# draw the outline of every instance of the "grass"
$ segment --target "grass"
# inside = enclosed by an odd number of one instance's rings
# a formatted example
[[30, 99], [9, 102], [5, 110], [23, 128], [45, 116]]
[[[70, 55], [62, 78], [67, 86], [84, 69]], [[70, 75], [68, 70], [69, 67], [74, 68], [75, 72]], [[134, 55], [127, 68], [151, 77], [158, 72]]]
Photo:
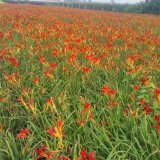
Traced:
[[128, 159], [132, 160], [143, 159], [159, 159], [160, 152], [159, 148], [160, 144], [159, 136], [160, 112], [159, 108], [160, 102], [160, 82], [159, 78], [160, 68], [160, 59], [158, 55], [160, 50], [159, 42], [160, 28], [159, 17], [151, 15], [140, 15], [84, 10], [42, 6], [22, 5], [10, 5], [6, 4], [0, 7], [0, 62], [1, 60], [0, 80], [0, 160], [5, 160], [57, 159], [86, 160], [85, 155], [90, 160], [121, 160]]

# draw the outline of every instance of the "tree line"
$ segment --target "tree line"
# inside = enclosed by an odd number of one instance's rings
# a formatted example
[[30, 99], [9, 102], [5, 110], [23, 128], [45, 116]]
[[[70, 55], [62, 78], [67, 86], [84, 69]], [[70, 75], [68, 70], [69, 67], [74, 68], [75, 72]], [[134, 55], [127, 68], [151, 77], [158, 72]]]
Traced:
[[107, 3], [88, 3], [82, 2], [84, 3], [72, 2], [44, 2], [40, 1], [38, 2], [25, 0], [21, 1], [20, 0], [16, 1], [10, 0], [4, 0], [5, 2], [12, 3], [34, 4], [41, 5], [48, 5], [59, 6], [75, 8], [86, 9], [98, 10], [109, 11], [122, 12], [139, 13], [159, 14], [160, 14], [160, 0], [145, 0], [145, 2], [143, 2], [135, 4], [127, 4]]

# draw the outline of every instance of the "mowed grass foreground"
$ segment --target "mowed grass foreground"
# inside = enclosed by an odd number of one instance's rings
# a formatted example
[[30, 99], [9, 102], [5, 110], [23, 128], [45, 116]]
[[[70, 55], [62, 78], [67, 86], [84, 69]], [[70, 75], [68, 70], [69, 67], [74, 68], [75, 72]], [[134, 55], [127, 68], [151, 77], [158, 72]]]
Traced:
[[160, 16], [116, 13], [40, 6], [24, 5], [13, 5], [1, 4], [0, 7], [0, 160], [31, 160], [35, 159], [40, 160], [50, 159], [57, 160], [122, 160], [126, 159], [135, 160], [158, 160], [160, 156]]

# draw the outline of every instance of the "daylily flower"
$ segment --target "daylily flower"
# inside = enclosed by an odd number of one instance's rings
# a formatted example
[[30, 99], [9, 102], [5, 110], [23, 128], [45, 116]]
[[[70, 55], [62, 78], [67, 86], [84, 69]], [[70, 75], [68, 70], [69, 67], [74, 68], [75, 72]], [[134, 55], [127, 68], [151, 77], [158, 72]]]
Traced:
[[17, 137], [21, 139], [26, 138], [27, 138], [28, 135], [31, 131], [29, 129], [25, 129], [23, 127], [17, 135]]
[[106, 94], [110, 97], [114, 97], [112, 96], [116, 95], [116, 91], [111, 88], [107, 85], [106, 85], [101, 88], [101, 92], [104, 94]]
[[47, 146], [41, 146], [41, 147], [34, 150], [35, 153], [37, 154], [36, 159], [37, 160], [42, 160], [40, 159], [48, 160], [52, 160], [54, 157], [55, 159], [56, 151], [48, 151], [46, 147]]
[[143, 113], [145, 114], [149, 114], [153, 113], [153, 109], [149, 108], [151, 107], [145, 106], [143, 109]]
[[38, 84], [40, 80], [41, 79], [37, 77], [35, 78], [34, 79], [34, 84], [37, 85], [38, 85]]
[[78, 160], [96, 160], [95, 156], [94, 158], [95, 152], [88, 153], [85, 149], [82, 149], [80, 153], [80, 158], [79, 156]]

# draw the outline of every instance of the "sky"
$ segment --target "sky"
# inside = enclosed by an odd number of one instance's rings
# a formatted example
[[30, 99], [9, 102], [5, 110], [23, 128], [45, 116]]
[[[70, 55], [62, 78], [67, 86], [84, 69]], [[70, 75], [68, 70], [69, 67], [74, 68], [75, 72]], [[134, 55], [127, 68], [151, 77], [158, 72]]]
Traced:
[[[136, 3], [141, 1], [139, 0], [115, 0], [115, 2], [120, 3]], [[94, 2], [110, 2], [112, 0], [91, 0]]]

